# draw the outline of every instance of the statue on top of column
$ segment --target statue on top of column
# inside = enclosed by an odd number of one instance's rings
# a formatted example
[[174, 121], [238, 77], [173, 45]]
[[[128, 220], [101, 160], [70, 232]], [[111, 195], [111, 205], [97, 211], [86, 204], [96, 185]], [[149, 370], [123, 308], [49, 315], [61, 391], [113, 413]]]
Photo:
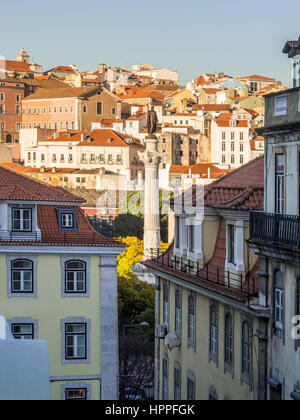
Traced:
[[156, 133], [157, 129], [157, 124], [158, 122], [157, 115], [154, 109], [153, 104], [151, 107], [150, 105], [147, 115], [147, 123], [148, 133], [149, 135], [153, 135]]

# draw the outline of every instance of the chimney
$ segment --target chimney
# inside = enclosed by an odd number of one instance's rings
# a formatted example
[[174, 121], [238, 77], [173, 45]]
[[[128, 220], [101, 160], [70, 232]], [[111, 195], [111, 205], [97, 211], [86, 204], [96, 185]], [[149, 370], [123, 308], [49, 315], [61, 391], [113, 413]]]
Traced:
[[208, 167], [208, 179], [212, 178], [211, 177], [211, 169], [212, 168]]
[[45, 173], [45, 169], [46, 170], [45, 166], [41, 166], [40, 171], [41, 173]]
[[104, 73], [106, 69], [106, 64], [99, 64], [98, 67], [98, 72], [100, 73]]

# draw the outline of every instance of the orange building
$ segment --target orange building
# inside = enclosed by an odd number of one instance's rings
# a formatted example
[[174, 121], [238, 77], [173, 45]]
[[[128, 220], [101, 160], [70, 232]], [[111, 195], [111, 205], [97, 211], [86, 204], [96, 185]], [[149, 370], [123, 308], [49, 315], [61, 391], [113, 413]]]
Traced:
[[78, 88], [69, 87], [56, 89], [40, 89], [33, 94], [25, 98], [22, 102], [23, 107], [22, 118], [22, 128], [39, 128], [59, 130], [90, 130], [92, 121], [99, 118], [112, 119], [121, 117], [121, 99], [103, 87], [98, 86], [91, 88], [84, 87]]

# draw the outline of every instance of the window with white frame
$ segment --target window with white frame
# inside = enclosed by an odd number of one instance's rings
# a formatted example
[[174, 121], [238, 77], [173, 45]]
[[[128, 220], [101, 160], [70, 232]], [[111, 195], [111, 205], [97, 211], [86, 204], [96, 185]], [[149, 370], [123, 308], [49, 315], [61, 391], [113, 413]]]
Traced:
[[14, 339], [23, 340], [33, 340], [34, 338], [34, 325], [32, 324], [12, 324], [11, 326], [11, 330], [14, 337]]
[[195, 326], [196, 322], [196, 312], [195, 308], [196, 304], [195, 297], [194, 295], [190, 295], [188, 301], [188, 341], [190, 345], [195, 345], [196, 339], [196, 330]]
[[13, 208], [12, 211], [12, 230], [15, 232], [30, 232], [32, 229], [32, 209], [26, 208]]
[[276, 270], [274, 274], [274, 308], [275, 328], [278, 330], [283, 330], [284, 307], [284, 283], [282, 278], [282, 274], [280, 270]]
[[86, 263], [83, 261], [75, 260], [65, 262], [65, 293], [86, 293]]
[[175, 292], [175, 331], [180, 334], [181, 334], [182, 326], [182, 304], [181, 289], [179, 288], [177, 288]]
[[191, 221], [191, 224], [189, 226], [189, 251], [190, 253], [194, 253], [195, 249], [195, 226]]
[[276, 187], [275, 196], [275, 212], [281, 214], [283, 214], [285, 210], [285, 159], [284, 154], [276, 154], [275, 157], [275, 189]]
[[233, 264], [235, 263], [235, 226], [231, 224], [230, 223], [227, 227], [227, 251], [228, 257], [227, 259], [228, 263]]
[[76, 324], [70, 323], [65, 323], [65, 360], [75, 360], [86, 359], [86, 348], [87, 334], [86, 329], [87, 327], [85, 323]]
[[287, 114], [287, 95], [285, 94], [283, 95], [275, 96], [274, 101], [274, 116], [283, 116]]
[[177, 362], [175, 362], [174, 367], [174, 400], [177, 401], [181, 400], [181, 367], [179, 363]]
[[179, 249], [180, 247], [180, 239], [181, 241], [180, 234], [180, 226], [181, 228], [180, 217], [178, 216], [176, 216], [175, 221], [175, 230], [176, 244], [176, 248]]
[[19, 259], [21, 260], [16, 260], [12, 261], [11, 266], [11, 289], [12, 293], [33, 293], [33, 265], [32, 261], [28, 260], [23, 260]]
[[70, 213], [62, 213], [61, 218], [61, 224], [62, 228], [70, 228], [74, 227], [74, 214]]
[[218, 353], [218, 313], [216, 304], [212, 304], [210, 308], [210, 356], [215, 360], [216, 360]]

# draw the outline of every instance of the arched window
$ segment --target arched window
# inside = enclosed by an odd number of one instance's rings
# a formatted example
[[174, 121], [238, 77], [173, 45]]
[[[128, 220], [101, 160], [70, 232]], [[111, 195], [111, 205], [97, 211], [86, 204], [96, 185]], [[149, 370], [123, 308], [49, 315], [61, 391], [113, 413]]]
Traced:
[[32, 261], [26, 260], [13, 260], [11, 267], [11, 276], [12, 282], [11, 289], [13, 293], [33, 293], [33, 265]]
[[86, 263], [82, 261], [75, 260], [65, 262], [65, 293], [86, 293]]
[[231, 369], [233, 366], [233, 318], [231, 314], [227, 313], [225, 317], [225, 369], [226, 367]]
[[7, 134], [6, 139], [6, 143], [12, 143], [12, 135], [11, 134]]
[[284, 307], [284, 284], [281, 271], [277, 269], [274, 273], [274, 309], [275, 327], [278, 331], [283, 329]]
[[163, 288], [163, 323], [167, 325], [168, 325], [169, 321], [169, 288], [167, 283], [165, 281]]
[[182, 327], [182, 311], [181, 304], [182, 306], [181, 299], [181, 291], [178, 287], [175, 293], [175, 331], [179, 333], [181, 333]]
[[177, 362], [175, 362], [174, 367], [174, 400], [176, 401], [181, 400], [181, 367], [179, 363]]
[[217, 308], [215, 304], [212, 304], [210, 308], [210, 355], [216, 358], [218, 354], [218, 321]]
[[193, 373], [194, 372], [188, 372], [187, 377], [187, 400], [195, 400], [195, 377]]
[[251, 348], [251, 344], [250, 329], [249, 324], [246, 320], [242, 325], [242, 374], [245, 378], [250, 376], [250, 368]]
[[189, 295], [188, 306], [188, 340], [190, 344], [194, 345], [196, 340], [195, 333], [195, 323], [196, 319], [195, 312], [196, 314], [195, 307], [195, 297], [196, 296], [192, 295], [190, 297]]
[[218, 400], [218, 395], [216, 389], [212, 386], [210, 386], [209, 389], [209, 400], [215, 401]]

